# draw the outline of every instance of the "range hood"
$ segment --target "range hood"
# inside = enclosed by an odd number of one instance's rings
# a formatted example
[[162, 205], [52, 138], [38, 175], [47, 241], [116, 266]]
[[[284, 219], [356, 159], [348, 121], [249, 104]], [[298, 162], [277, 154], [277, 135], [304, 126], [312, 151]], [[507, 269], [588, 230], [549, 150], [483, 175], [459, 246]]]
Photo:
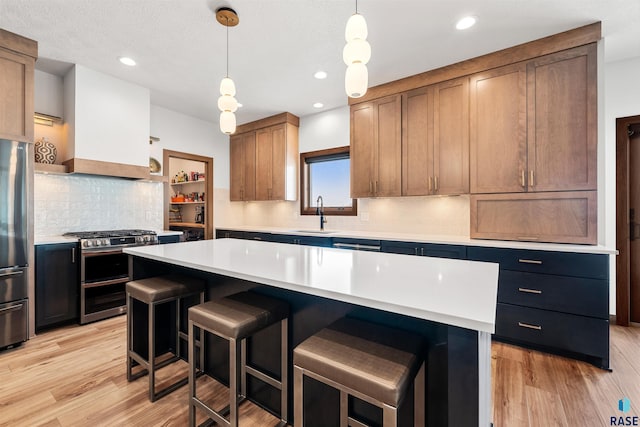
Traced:
[[65, 121], [64, 130], [67, 143], [67, 157], [63, 162], [67, 169], [67, 173], [75, 173], [119, 177], [133, 179], [150, 179], [149, 158], [150, 110], [150, 93], [148, 89], [90, 69], [76, 64], [64, 77], [64, 113]]

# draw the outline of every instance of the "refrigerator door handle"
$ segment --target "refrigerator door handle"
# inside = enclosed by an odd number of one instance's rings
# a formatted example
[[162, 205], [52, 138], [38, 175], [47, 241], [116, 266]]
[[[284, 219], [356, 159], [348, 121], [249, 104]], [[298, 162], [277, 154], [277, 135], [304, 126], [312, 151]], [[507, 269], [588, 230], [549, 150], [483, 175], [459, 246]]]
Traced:
[[10, 272], [4, 273], [0, 273], [0, 280], [8, 277], [21, 275], [25, 272], [21, 270], [19, 271]]
[[8, 307], [0, 309], [0, 315], [6, 312], [14, 311], [22, 309], [23, 305], [22, 303]]

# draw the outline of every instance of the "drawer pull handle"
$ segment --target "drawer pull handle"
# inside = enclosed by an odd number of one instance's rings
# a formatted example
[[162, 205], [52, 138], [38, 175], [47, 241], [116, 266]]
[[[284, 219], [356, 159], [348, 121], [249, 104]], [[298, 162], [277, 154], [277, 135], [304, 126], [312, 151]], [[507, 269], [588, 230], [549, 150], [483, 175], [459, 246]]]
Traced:
[[532, 264], [542, 265], [543, 262], [539, 260], [520, 259], [519, 259], [517, 260], [521, 263]]
[[0, 273], [0, 279], [3, 279], [8, 278], [12, 276], [16, 276], [21, 275], [24, 273], [21, 269], [21, 271], [11, 272], [4, 273]]
[[520, 327], [537, 330], [542, 330], [542, 327], [538, 325], [533, 325], [521, 322], [518, 322], [518, 326]]
[[542, 291], [540, 290], [524, 288], [518, 288], [519, 291], [525, 293], [538, 294], [542, 294]]

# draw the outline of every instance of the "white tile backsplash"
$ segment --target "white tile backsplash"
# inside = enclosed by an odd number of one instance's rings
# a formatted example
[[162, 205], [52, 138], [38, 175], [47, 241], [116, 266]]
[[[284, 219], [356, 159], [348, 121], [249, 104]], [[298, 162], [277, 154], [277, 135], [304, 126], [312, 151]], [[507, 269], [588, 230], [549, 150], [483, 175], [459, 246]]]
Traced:
[[108, 177], [80, 175], [67, 175], [35, 174], [34, 201], [35, 232], [37, 236], [59, 235], [67, 232], [134, 228], [158, 230], [163, 229], [163, 184], [158, 182], [135, 181]]

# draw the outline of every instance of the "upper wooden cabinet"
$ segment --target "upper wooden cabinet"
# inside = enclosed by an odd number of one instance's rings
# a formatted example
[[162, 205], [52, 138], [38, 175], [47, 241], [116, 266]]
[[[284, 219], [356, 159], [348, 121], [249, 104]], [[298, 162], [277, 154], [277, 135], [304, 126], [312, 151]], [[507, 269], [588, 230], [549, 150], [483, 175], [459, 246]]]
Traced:
[[422, 88], [403, 94], [402, 165], [402, 195], [457, 194], [469, 193], [469, 78], [462, 78]]
[[352, 106], [351, 111], [351, 198], [401, 196], [401, 188], [402, 143], [401, 134], [401, 95], [394, 95], [377, 100]]
[[245, 134], [231, 136], [230, 141], [230, 200], [234, 201], [255, 200], [256, 180], [256, 136], [255, 132], [250, 132]]
[[298, 154], [298, 130], [299, 118], [289, 113], [284, 113], [237, 127], [236, 134], [230, 138], [230, 197], [231, 201], [272, 200], [286, 200], [293, 201], [297, 200]]
[[595, 190], [597, 186], [597, 60], [596, 44], [592, 44], [535, 59], [527, 63], [527, 79], [528, 179], [527, 184], [529, 191], [588, 190]]
[[501, 193], [535, 191], [596, 190], [597, 139], [596, 82], [596, 45], [591, 44], [534, 59], [530, 61], [503, 67], [471, 77], [470, 115], [471, 145], [471, 193]]
[[0, 138], [28, 142], [33, 142], [34, 134], [33, 118], [34, 114], [34, 67], [37, 56], [37, 42], [0, 29]]

